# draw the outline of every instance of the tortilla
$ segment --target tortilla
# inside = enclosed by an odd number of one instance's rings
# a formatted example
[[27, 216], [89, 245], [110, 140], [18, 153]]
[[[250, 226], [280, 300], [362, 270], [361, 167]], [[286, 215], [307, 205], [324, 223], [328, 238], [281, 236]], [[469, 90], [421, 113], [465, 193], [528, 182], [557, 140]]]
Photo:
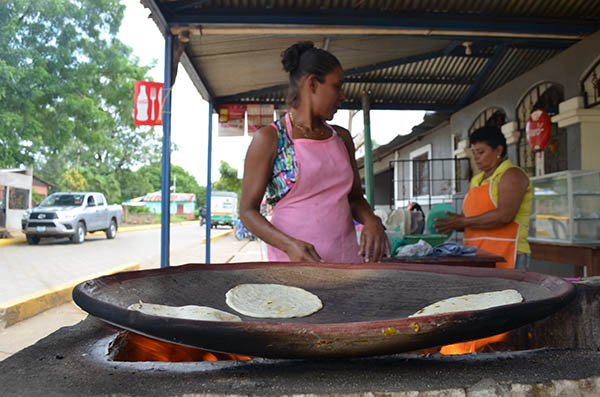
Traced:
[[233, 314], [209, 307], [192, 305], [182, 306], [171, 306], [156, 304], [141, 302], [133, 304], [128, 307], [129, 310], [135, 310], [150, 315], [177, 318], [182, 319], [206, 321], [242, 321], [241, 318]]
[[229, 307], [238, 312], [245, 315], [258, 318], [281, 318], [304, 317], [312, 314], [318, 311], [322, 308], [322, 302], [317, 296], [301, 288], [288, 286], [277, 284], [241, 284], [229, 290], [226, 294], [226, 302]]
[[482, 310], [494, 307], [523, 302], [523, 298], [519, 292], [513, 289], [506, 290], [466, 295], [445, 299], [428, 306], [407, 317], [415, 317], [439, 314], [465, 311]]

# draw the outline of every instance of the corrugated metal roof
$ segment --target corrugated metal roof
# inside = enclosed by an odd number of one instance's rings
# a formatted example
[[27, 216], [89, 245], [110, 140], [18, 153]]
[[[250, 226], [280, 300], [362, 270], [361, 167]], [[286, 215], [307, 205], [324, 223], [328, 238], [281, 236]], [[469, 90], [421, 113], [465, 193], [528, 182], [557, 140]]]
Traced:
[[286, 94], [287, 75], [281, 69], [280, 54], [286, 48], [299, 40], [310, 40], [320, 47], [325, 47], [338, 57], [346, 72], [344, 108], [360, 108], [362, 92], [370, 92], [371, 109], [417, 109], [443, 111], [456, 111], [536, 66], [600, 28], [600, 1], [568, 0], [509, 0], [487, 1], [459, 0], [323, 0], [212, 0], [200, 1], [178, 0], [142, 0], [149, 8], [162, 31], [172, 33], [186, 43], [182, 62], [202, 95], [216, 106], [222, 103], [270, 103], [283, 107]]
[[181, 3], [181, 10], [188, 10], [192, 8], [202, 9], [223, 8], [244, 8], [257, 10], [274, 9], [287, 9], [294, 8], [308, 10], [326, 10], [339, 9], [385, 11], [407, 11], [416, 12], [458, 14], [498, 15], [548, 17], [588, 18], [592, 15], [600, 12], [600, 4], [592, 0], [492, 0], [484, 1], [462, 0], [399, 0], [395, 1], [385, 0], [275, 0], [213, 0], [192, 2], [188, 1], [169, 1], [169, 3]]

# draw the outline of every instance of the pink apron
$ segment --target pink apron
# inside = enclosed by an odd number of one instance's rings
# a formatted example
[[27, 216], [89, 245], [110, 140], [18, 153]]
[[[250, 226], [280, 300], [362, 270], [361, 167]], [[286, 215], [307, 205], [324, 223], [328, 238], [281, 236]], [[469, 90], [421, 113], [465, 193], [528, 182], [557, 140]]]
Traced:
[[[361, 263], [362, 259], [358, 254], [357, 234], [354, 228], [348, 196], [353, 184], [353, 171], [349, 161], [348, 152], [343, 140], [339, 138], [334, 128], [328, 126], [332, 132], [332, 136], [325, 140], [316, 140], [300, 138], [294, 139], [291, 133], [292, 129], [289, 114], [286, 114], [286, 132], [294, 145], [297, 165], [297, 174], [296, 181], [292, 188], [275, 206], [272, 213], [271, 223], [282, 232], [294, 238], [313, 244], [318, 254], [326, 262]], [[269, 261], [289, 261], [288, 254], [270, 245], [267, 248]]]

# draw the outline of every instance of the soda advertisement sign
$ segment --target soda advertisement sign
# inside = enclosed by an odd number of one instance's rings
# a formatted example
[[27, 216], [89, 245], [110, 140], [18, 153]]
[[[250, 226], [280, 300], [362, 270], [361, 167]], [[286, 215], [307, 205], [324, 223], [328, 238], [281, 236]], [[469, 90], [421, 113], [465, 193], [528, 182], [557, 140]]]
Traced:
[[163, 91], [163, 83], [144, 81], [136, 81], [134, 91], [134, 125], [162, 125], [162, 113]]
[[246, 105], [236, 104], [227, 104], [223, 105], [220, 105], [218, 109], [219, 115], [219, 125], [218, 136], [244, 136], [245, 122]]
[[543, 109], [536, 109], [531, 114], [526, 126], [526, 135], [530, 146], [534, 152], [540, 151], [546, 148], [549, 142], [551, 133], [551, 120], [548, 114]]

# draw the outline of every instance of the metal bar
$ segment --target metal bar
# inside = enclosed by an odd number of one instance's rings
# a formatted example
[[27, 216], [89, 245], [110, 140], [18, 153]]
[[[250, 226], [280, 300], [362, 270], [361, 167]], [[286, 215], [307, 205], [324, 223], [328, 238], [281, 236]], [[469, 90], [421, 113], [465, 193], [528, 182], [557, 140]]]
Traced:
[[481, 15], [465, 14], [398, 12], [386, 10], [367, 10], [361, 9], [356, 11], [316, 9], [312, 10], [247, 8], [240, 7], [232, 8], [208, 8], [188, 9], [179, 14], [167, 3], [162, 3], [162, 8], [166, 9], [171, 25], [202, 24], [234, 24], [276, 26], [303, 26], [310, 25], [395, 28], [431, 30], [434, 26], [436, 31], [450, 30], [458, 32], [494, 32], [508, 34], [517, 34], [575, 36], [592, 33], [598, 29], [598, 21], [592, 19], [521, 17], [516, 16], [506, 17], [499, 15]]
[[169, 267], [169, 258], [170, 252], [169, 248], [170, 242], [170, 178], [171, 170], [170, 157], [171, 135], [171, 104], [172, 92], [171, 88], [172, 74], [172, 54], [173, 36], [168, 33], [165, 38], [165, 56], [164, 77], [163, 90], [165, 97], [162, 116], [163, 124], [162, 155], [161, 182], [161, 268]]
[[365, 186], [367, 201], [373, 209], [375, 205], [374, 200], [374, 178], [373, 167], [372, 144], [370, 129], [370, 117], [369, 98], [369, 94], [367, 91], [363, 91], [362, 96], [362, 105], [364, 124], [364, 128], [363, 132], [364, 136], [364, 148], [365, 152], [364, 159], [364, 172]]
[[460, 101], [460, 105], [463, 106], [469, 103], [477, 91], [483, 83], [494, 68], [500, 61], [506, 52], [507, 51], [507, 47], [503, 45], [497, 47], [491, 59], [490, 58], [477, 76], [474, 82], [463, 96]]
[[208, 141], [207, 145], [208, 149], [207, 172], [206, 206], [206, 229], [205, 238], [206, 242], [205, 261], [206, 265], [210, 263], [211, 243], [211, 201], [212, 187], [211, 189], [212, 182], [211, 178], [212, 160], [212, 121], [213, 105], [211, 101], [209, 101], [208, 120]]

